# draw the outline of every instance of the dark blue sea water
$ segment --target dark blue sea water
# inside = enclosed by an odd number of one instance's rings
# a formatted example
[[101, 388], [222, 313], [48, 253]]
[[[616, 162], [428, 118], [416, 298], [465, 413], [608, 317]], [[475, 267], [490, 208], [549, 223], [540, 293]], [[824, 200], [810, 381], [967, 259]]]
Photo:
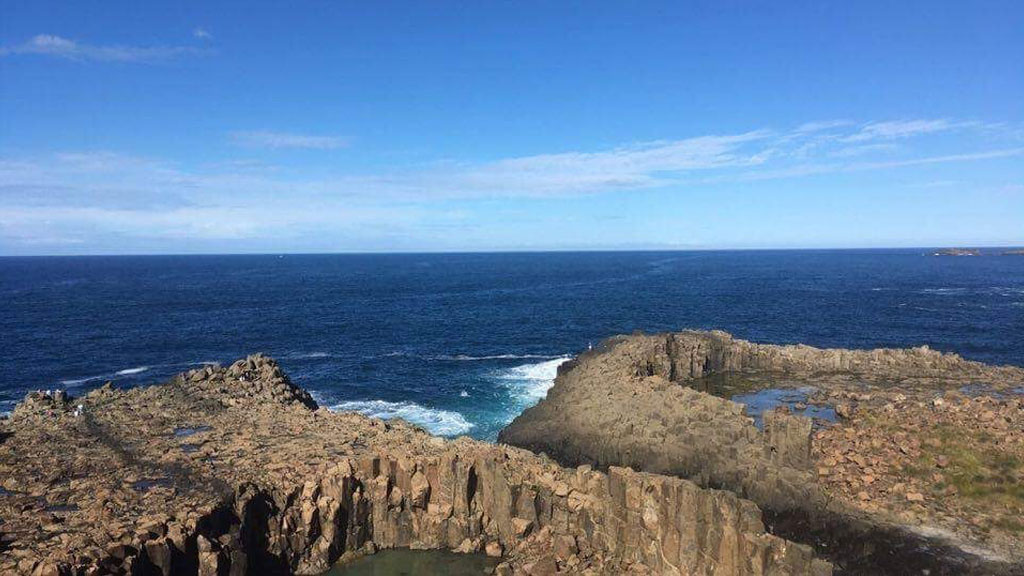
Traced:
[[322, 255], [0, 258], [0, 329], [4, 367], [0, 371], [0, 410], [7, 410], [29, 389], [66, 388], [77, 394], [110, 380], [123, 387], [154, 383], [203, 362], [227, 362], [259, 350], [278, 358], [296, 383], [311, 390], [322, 403], [410, 419], [440, 433], [493, 438], [504, 424], [546, 392], [558, 362], [614, 333], [717, 327], [755, 341], [849, 347], [928, 345], [983, 361], [1024, 365], [1024, 256], [932, 257], [927, 250], [685, 252], [398, 255]]

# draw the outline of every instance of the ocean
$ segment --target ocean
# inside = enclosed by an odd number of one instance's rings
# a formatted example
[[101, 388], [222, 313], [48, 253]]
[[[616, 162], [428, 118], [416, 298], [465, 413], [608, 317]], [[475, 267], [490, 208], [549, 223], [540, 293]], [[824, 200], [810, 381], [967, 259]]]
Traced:
[[439, 434], [493, 439], [506, 423], [545, 395], [561, 362], [609, 336], [636, 331], [719, 329], [759, 342], [859, 348], [927, 345], [986, 362], [1024, 365], [1024, 256], [932, 257], [930, 249], [906, 250], [662, 252], [347, 255], [290, 255], [0, 258], [0, 330], [4, 363], [0, 379], [0, 411], [8, 411], [30, 389], [64, 389], [78, 395], [109, 380], [123, 388], [158, 383], [181, 371], [207, 363], [225, 363], [259, 351], [276, 358], [296, 384], [308, 388], [322, 405], [385, 417], [402, 417]]

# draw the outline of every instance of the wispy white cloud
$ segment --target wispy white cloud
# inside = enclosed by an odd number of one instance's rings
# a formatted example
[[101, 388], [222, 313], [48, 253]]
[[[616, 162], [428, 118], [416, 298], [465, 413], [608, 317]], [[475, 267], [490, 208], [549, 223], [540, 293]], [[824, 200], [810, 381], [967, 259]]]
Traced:
[[829, 152], [828, 156], [839, 158], [847, 158], [864, 156], [875, 153], [896, 151], [900, 148], [897, 144], [889, 142], [890, 143], [857, 144], [842, 147]]
[[879, 140], [903, 139], [928, 134], [971, 128], [977, 128], [982, 126], [980, 122], [966, 121], [953, 121], [946, 119], [918, 120], [875, 122], [864, 125], [860, 130], [852, 134], [845, 136], [842, 140], [848, 142], [861, 142]]
[[311, 135], [265, 131], [239, 131], [230, 134], [231, 139], [238, 145], [257, 148], [282, 149], [318, 149], [323, 150], [347, 147], [349, 143], [346, 138], [335, 136]]
[[209, 40], [213, 38], [213, 35], [209, 31], [202, 27], [196, 27], [193, 31], [193, 37], [200, 39]]
[[819, 121], [804, 123], [792, 131], [796, 134], [807, 134], [852, 126], [857, 123], [851, 120], [829, 120], [827, 121]]
[[[247, 160], [223, 161], [189, 169], [165, 160], [135, 157], [108, 152], [58, 153], [45, 157], [0, 159], [0, 182], [9, 190], [16, 187], [27, 188], [81, 189], [89, 192], [145, 190], [147, 195], [186, 194], [193, 191], [200, 197], [242, 198], [265, 193], [269, 196], [286, 191], [293, 195], [322, 198], [361, 198], [412, 201], [431, 199], [536, 197], [575, 195], [659, 187], [693, 181], [696, 174], [709, 173], [700, 181], [728, 181], [774, 179], [835, 172], [845, 172], [1012, 157], [1024, 154], [1024, 148], [1018, 146], [916, 155], [907, 144], [824, 142], [805, 152], [807, 141], [793, 136], [799, 129], [788, 131], [757, 130], [733, 135], [718, 135], [631, 144], [603, 151], [554, 153], [499, 159], [487, 162], [441, 162], [372, 174], [338, 174], [318, 179], [308, 179], [281, 167], [273, 167]], [[240, 144], [270, 148], [300, 148], [329, 149], [345, 145], [344, 138], [269, 132], [239, 132], [232, 136]], [[848, 129], [848, 135], [862, 132], [863, 126]]]
[[1024, 148], [1017, 147], [958, 154], [946, 154], [922, 156], [897, 160], [859, 160], [855, 162], [840, 162], [804, 163], [787, 167], [722, 175], [700, 179], [700, 183], [750, 182], [791, 179], [817, 175], [861, 172], [931, 165], [960, 163], [1007, 158], [1024, 157]]
[[[172, 161], [106, 152], [68, 152], [29, 157], [0, 158], [0, 235], [9, 238], [45, 237], [76, 239], [103, 231], [127, 237], [201, 238], [230, 240], [311, 235], [344, 227], [376, 234], [401, 234], [402, 227], [461, 226], [446, 215], [453, 202], [471, 199], [548, 198], [675, 187], [682, 190], [703, 186], [962, 163], [1024, 157], [1024, 148], [1014, 139], [995, 140], [989, 133], [970, 139], [959, 133], [937, 145], [940, 132], [954, 130], [984, 132], [984, 127], [952, 122], [928, 123], [906, 121], [868, 124], [830, 123], [812, 130], [804, 126], [785, 131], [767, 130], [628, 144], [606, 150], [561, 152], [477, 161], [445, 161], [367, 174], [338, 173], [311, 179], [302, 170], [229, 159], [188, 167]], [[344, 138], [268, 132], [244, 132], [231, 135], [238, 144], [268, 148], [335, 149], [345, 144]], [[937, 172], [923, 174], [923, 183], [948, 176]], [[852, 138], [865, 133], [884, 134], [872, 139]]]
[[123, 45], [95, 45], [82, 43], [56, 35], [40, 34], [21, 44], [0, 47], [0, 57], [16, 55], [42, 55], [82, 61], [131, 62], [150, 62], [164, 60], [183, 55], [200, 53], [198, 48], [187, 46], [158, 46], [146, 47]]

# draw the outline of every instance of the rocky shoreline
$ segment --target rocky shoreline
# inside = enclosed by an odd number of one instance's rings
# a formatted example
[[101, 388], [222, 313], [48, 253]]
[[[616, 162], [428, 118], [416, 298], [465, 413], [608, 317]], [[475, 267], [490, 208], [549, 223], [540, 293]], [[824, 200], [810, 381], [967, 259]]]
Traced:
[[0, 573], [37, 575], [154, 574], [240, 575], [245, 574], [319, 574], [343, 559], [396, 547], [482, 552], [501, 558], [496, 574], [614, 574], [827, 575], [833, 569], [806, 547], [767, 533], [759, 507], [731, 492], [700, 487], [688, 480], [611, 466], [599, 471], [587, 465], [568, 468], [526, 450], [462, 438], [446, 441], [400, 421], [388, 423], [354, 414], [328, 412], [292, 383], [272, 359], [256, 355], [224, 367], [208, 367], [183, 374], [166, 384], [128, 390], [103, 387], [75, 400], [61, 393], [31, 393], [0, 426]]
[[[1024, 369], [986, 365], [927, 349], [825, 350], [804, 346], [761, 345], [733, 338], [724, 332], [689, 332], [618, 337], [564, 365], [546, 399], [523, 413], [499, 435], [499, 441], [547, 454], [565, 466], [586, 461], [600, 468], [620, 466], [689, 479], [702, 486], [727, 489], [765, 508], [771, 532], [814, 545], [819, 553], [836, 562], [841, 573], [1024, 574], [1024, 490]], [[744, 404], [708, 393], [710, 378], [724, 375], [743, 376], [764, 388], [801, 392], [801, 401], [765, 411], [757, 423]], [[835, 418], [807, 418], [811, 406]]]
[[[549, 396], [501, 431], [500, 444], [435, 437], [412, 425], [326, 410], [290, 381], [273, 359], [255, 355], [225, 367], [207, 367], [182, 374], [166, 384], [126, 390], [105, 386], [77, 399], [58, 392], [30, 394], [0, 426], [0, 573], [39, 575], [146, 574], [319, 574], [345, 560], [391, 548], [442, 549], [500, 557], [496, 574], [612, 574], [820, 575], [837, 574], [1024, 574], [1024, 429], [1024, 369], [981, 364], [927, 349], [852, 351], [754, 344], [717, 331], [614, 337], [562, 366]], [[756, 398], [759, 387], [800, 397], [751, 415], [754, 405], [729, 399]]]

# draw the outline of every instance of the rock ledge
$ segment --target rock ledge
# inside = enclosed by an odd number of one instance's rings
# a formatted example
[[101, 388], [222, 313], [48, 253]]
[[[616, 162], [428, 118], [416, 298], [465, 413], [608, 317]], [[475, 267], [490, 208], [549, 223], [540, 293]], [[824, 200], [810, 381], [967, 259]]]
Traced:
[[831, 574], [831, 565], [815, 558], [809, 548], [766, 533], [758, 506], [727, 491], [705, 489], [687, 480], [613, 467], [602, 473], [587, 466], [565, 468], [525, 450], [467, 439], [444, 440], [402, 422], [386, 422], [319, 408], [308, 394], [291, 383], [273, 360], [257, 354], [224, 368], [210, 366], [183, 374], [166, 384], [123, 391], [106, 386], [76, 400], [59, 394], [31, 393], [0, 429], [0, 573], [37, 575], [154, 574], [240, 575], [245, 574], [317, 574], [341, 559], [392, 547], [441, 548], [503, 556], [498, 574], [701, 574], [742, 575]]

